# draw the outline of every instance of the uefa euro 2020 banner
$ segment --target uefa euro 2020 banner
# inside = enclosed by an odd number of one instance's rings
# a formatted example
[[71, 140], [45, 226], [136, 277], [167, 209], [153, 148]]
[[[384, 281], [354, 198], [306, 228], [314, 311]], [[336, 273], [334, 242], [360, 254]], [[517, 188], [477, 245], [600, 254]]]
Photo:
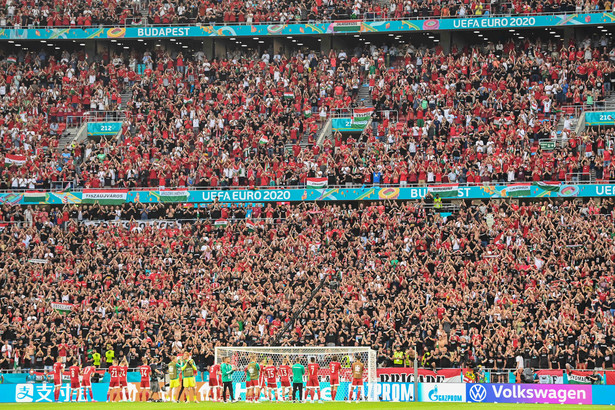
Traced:
[[64, 28], [45, 29], [41, 28], [7, 29], [0, 30], [0, 39], [25, 40], [57, 40], [143, 38], [229, 37], [256, 36], [309, 35], [344, 33], [379, 33], [418, 31], [437, 31], [470, 29], [527, 28], [614, 24], [615, 17], [612, 13], [604, 12], [595, 13], [524, 16], [506, 16], [492, 17], [488, 16], [464, 18], [430, 19], [375, 21], [348, 20], [308, 24], [273, 24], [251, 25], [167, 26], [120, 27]]
[[340, 187], [296, 188], [230, 189], [188, 190], [184, 188], [180, 189], [131, 191], [118, 189], [85, 189], [80, 192], [63, 191], [61, 192], [33, 191], [0, 193], [0, 204], [22, 205], [41, 204], [86, 204], [117, 205], [136, 202], [145, 203], [186, 203], [203, 204], [215, 202], [228, 203], [265, 202], [340, 201], [414, 200], [424, 198], [428, 193], [449, 199], [538, 198], [615, 197], [615, 184], [572, 184], [556, 182], [536, 182], [499, 185], [462, 186], [455, 184], [442, 184], [423, 187], [358, 187], [352, 188]]

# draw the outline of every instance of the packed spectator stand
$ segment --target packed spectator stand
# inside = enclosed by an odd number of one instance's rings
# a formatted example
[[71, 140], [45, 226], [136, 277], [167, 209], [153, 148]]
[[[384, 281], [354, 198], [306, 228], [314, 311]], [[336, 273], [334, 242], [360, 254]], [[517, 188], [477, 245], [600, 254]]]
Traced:
[[[354, 50], [336, 50], [323, 54], [311, 51], [283, 54], [232, 52], [226, 58], [209, 60], [201, 52], [191, 56], [158, 48], [130, 52], [106, 51], [95, 59], [82, 52], [22, 51], [14, 55], [16, 62], [3, 62], [0, 81], [2, 155], [24, 156], [27, 164], [6, 166], [0, 179], [2, 188], [31, 189], [91, 187], [278, 186], [303, 185], [308, 177], [328, 177], [331, 185], [379, 183], [397, 185], [437, 182], [536, 181], [613, 180], [611, 129], [591, 130], [577, 136], [565, 121], [560, 134], [557, 124], [573, 105], [599, 107], [613, 88], [615, 55], [611, 37], [603, 36], [577, 42], [525, 41], [516, 47], [512, 39], [500, 43], [452, 49], [446, 54], [441, 47], [368, 46]], [[89, 140], [75, 146], [58, 147], [59, 137], [87, 113], [117, 111], [126, 117], [120, 138]], [[318, 144], [319, 129], [332, 114], [350, 111], [367, 103], [357, 95], [366, 86], [377, 109], [373, 123], [360, 137], [338, 133]], [[541, 150], [540, 140], [558, 141], [556, 151]], [[122, 92], [131, 96], [122, 104]]]
[[[614, 201], [610, 198], [599, 201], [563, 200], [533, 202], [497, 201], [475, 204], [463, 203], [458, 211], [445, 218], [421, 202], [384, 202], [344, 204], [306, 204], [190, 207], [170, 205], [27, 207], [2, 206], [2, 216], [0, 282], [3, 342], [12, 342], [11, 355], [0, 357], [0, 369], [42, 367], [58, 354], [85, 359], [88, 350], [105, 351], [110, 344], [120, 356], [126, 355], [134, 368], [145, 354], [163, 360], [180, 349], [193, 349], [201, 369], [212, 363], [214, 345], [270, 345], [293, 311], [322, 280], [326, 282], [281, 342], [290, 345], [371, 345], [379, 351], [381, 365], [388, 365], [392, 349], [417, 350], [425, 366], [454, 367], [480, 364], [490, 369], [511, 368], [518, 353], [527, 357], [535, 368], [594, 367], [613, 368], [613, 269], [615, 262]], [[74, 303], [73, 313], [63, 317], [50, 308], [51, 301]], [[171, 225], [135, 228], [136, 222], [155, 219], [173, 221]], [[212, 222], [225, 214], [230, 223], [222, 228]], [[546, 352], [549, 362], [538, 362], [539, 355]]]

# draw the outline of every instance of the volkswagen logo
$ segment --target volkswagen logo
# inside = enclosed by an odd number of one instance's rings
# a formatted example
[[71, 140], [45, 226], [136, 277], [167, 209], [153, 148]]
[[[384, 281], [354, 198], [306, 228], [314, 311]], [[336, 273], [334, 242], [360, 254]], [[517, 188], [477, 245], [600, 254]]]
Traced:
[[472, 401], [477, 402], [481, 402], [485, 400], [486, 398], [487, 393], [486, 389], [483, 385], [477, 384], [470, 386], [469, 393], [469, 397]]

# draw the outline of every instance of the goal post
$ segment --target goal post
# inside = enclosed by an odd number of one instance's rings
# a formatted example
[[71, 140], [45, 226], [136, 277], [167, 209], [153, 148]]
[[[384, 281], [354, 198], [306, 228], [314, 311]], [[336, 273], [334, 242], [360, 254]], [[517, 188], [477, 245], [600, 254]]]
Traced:
[[[215, 347], [215, 363], [220, 364], [225, 358], [230, 357], [232, 365], [237, 368], [233, 376], [233, 382], [236, 387], [236, 397], [243, 399], [245, 395], [246, 368], [250, 361], [250, 357], [254, 355], [259, 363], [263, 360], [273, 359], [273, 364], [277, 367], [283, 364], [284, 359], [289, 359], [292, 365], [298, 361], [306, 367], [313, 356], [320, 367], [319, 375], [320, 385], [323, 400], [331, 400], [331, 388], [329, 380], [329, 365], [335, 356], [341, 364], [340, 378], [335, 399], [339, 401], [348, 399], [351, 387], [352, 375], [351, 365], [358, 357], [364, 365], [362, 398], [369, 401], [377, 401], [377, 393], [376, 351], [368, 347]], [[278, 379], [278, 391], [281, 386]], [[354, 398], [356, 393], [352, 393]]]

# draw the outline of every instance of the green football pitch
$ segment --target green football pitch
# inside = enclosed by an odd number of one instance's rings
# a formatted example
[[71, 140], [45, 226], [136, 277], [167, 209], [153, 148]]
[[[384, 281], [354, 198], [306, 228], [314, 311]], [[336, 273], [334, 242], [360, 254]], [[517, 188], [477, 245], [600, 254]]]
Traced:
[[103, 403], [60, 403], [34, 404], [28, 403], [0, 404], [0, 409], [33, 410], [51, 409], [60, 410], [85, 410], [120, 409], [124, 410], [177, 409], [220, 409], [239, 410], [264, 408], [269, 410], [291, 408], [303, 410], [343, 410], [356, 408], [360, 409], [381, 410], [395, 409], [432, 410], [440, 409], [449, 410], [470, 410], [474, 409], [479, 410], [493, 409], [502, 410], [535, 410], [539, 409], [588, 410], [598, 408], [613, 408], [608, 406], [541, 404], [486, 404], [450, 403], [391, 403], [379, 402], [347, 403], [343, 402], [331, 403], [304, 403], [300, 404], [282, 403], [263, 403], [257, 404], [240, 402], [234, 403], [216, 403], [206, 402], [197, 404], [193, 403]]

